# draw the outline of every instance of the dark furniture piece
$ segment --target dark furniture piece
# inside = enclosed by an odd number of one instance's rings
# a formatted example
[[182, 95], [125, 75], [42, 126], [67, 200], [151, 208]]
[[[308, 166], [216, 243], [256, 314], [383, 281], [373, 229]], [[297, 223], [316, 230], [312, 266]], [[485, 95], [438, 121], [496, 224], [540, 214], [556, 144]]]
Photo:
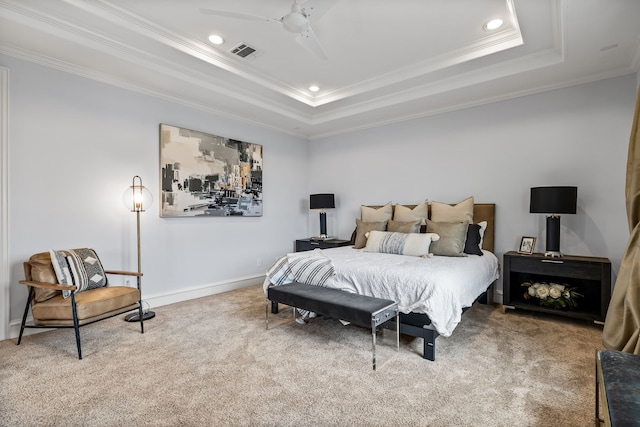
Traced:
[[[597, 427], [602, 421], [605, 426], [618, 427], [623, 426], [627, 427], [640, 426], [640, 356], [622, 352], [609, 350], [596, 351], [596, 391], [595, 414]], [[600, 405], [602, 401], [603, 414], [600, 413]]]
[[[611, 295], [611, 264], [608, 258], [577, 256], [571, 256], [567, 255], [559, 258], [550, 258], [538, 253], [526, 255], [511, 251], [504, 254], [503, 273], [503, 313], [508, 309], [522, 309], [559, 315], [591, 321], [600, 324], [604, 322]], [[572, 310], [561, 310], [540, 306], [537, 298], [525, 299], [524, 295], [528, 290], [520, 284], [530, 281], [539, 281], [566, 284], [572, 287], [577, 287], [576, 291], [583, 295], [578, 300], [578, 307]]]
[[300, 252], [313, 250], [319, 248], [319, 249], [336, 248], [334, 247], [348, 246], [352, 244], [349, 240], [332, 239], [326, 240], [313, 240], [310, 238], [305, 239], [300, 239], [296, 240], [295, 245], [295, 252]]
[[[397, 317], [398, 313], [398, 305], [394, 301], [371, 297], [319, 286], [294, 282], [287, 284], [268, 288], [266, 304], [266, 310], [265, 325], [268, 330], [269, 302], [286, 304], [294, 308], [293, 312], [295, 317], [296, 308], [307, 310], [333, 318], [350, 322], [361, 327], [370, 327], [372, 334], [372, 368], [376, 371], [376, 328]], [[396, 347], [399, 352], [399, 335], [398, 322], [396, 322]]]

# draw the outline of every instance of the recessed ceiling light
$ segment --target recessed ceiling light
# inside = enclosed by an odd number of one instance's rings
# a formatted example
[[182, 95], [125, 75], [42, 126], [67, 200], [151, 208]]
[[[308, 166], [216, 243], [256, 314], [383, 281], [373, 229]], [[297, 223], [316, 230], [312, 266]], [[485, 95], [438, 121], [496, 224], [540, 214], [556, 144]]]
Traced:
[[487, 22], [483, 27], [484, 30], [487, 31], [495, 30], [499, 28], [503, 25], [504, 21], [503, 20], [498, 18], [499, 19], [494, 19]]
[[208, 38], [211, 43], [215, 45], [220, 45], [224, 43], [224, 39], [221, 36], [217, 35], [213, 34], [215, 35], [210, 35]]
[[309, 87], [309, 90], [312, 92], [318, 92], [320, 88], [317, 85], [313, 85]]

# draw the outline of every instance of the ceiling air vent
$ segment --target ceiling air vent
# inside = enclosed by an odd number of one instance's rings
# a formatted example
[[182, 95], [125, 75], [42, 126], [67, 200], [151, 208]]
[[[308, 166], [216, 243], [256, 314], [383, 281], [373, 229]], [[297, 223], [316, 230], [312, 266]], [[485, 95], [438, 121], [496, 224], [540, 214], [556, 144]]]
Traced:
[[251, 56], [255, 56], [257, 51], [253, 48], [244, 43], [241, 43], [231, 49], [230, 52], [232, 54], [238, 56], [242, 58], [246, 58]]

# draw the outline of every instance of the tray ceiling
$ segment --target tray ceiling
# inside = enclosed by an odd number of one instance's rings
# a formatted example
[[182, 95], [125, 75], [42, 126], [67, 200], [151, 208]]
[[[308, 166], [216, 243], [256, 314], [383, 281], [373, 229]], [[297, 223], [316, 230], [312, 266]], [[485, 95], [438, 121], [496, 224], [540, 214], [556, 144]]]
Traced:
[[[310, 52], [276, 21], [291, 11], [293, 0], [0, 0], [0, 52], [95, 79], [310, 139], [322, 137], [635, 72], [640, 68], [640, 1], [635, 0], [337, 0], [299, 0], [327, 59], [322, 59]], [[242, 43], [257, 51], [243, 59], [230, 51]], [[495, 17], [505, 21], [501, 28], [488, 32], [482, 26]], [[214, 33], [226, 39], [223, 45], [213, 45], [207, 38]], [[243, 19], [247, 15], [274, 19]], [[316, 93], [309, 90], [311, 84], [320, 87]], [[214, 13], [202, 13], [202, 9], [218, 11]]]

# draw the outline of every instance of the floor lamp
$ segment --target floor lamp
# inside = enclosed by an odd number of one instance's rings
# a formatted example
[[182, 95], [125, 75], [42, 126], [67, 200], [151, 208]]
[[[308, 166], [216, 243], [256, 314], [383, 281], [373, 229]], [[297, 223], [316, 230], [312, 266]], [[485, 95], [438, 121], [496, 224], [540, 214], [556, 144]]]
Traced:
[[[123, 199], [126, 207], [132, 212], [136, 212], [137, 230], [137, 272], [141, 274], [141, 262], [140, 227], [140, 213], [145, 211], [152, 204], [152, 196], [149, 190], [143, 186], [142, 177], [135, 175], [132, 180], [132, 184], [125, 192]], [[132, 313], [124, 317], [126, 321], [133, 322], [140, 321], [140, 317], [139, 313]], [[143, 320], [151, 319], [155, 316], [155, 312], [147, 310], [143, 312]], [[137, 276], [137, 286], [141, 294], [141, 275]], [[143, 303], [141, 298], [140, 304]]]

